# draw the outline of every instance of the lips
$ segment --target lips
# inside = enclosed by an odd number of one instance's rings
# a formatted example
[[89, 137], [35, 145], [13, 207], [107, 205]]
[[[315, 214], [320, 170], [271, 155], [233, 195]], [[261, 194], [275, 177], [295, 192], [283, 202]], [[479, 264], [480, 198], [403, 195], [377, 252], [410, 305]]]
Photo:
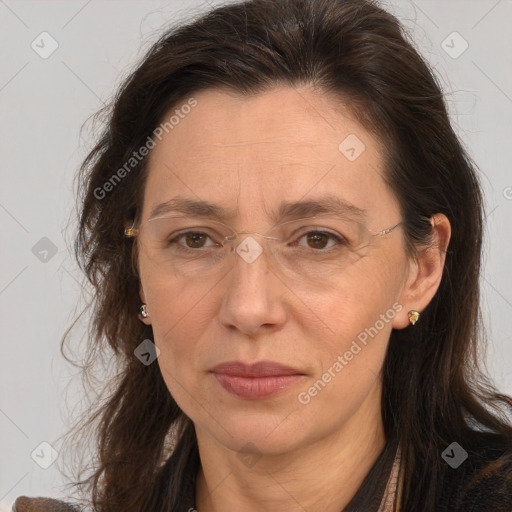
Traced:
[[278, 363], [267, 361], [263, 361], [250, 365], [235, 361], [219, 364], [212, 370], [213, 374], [220, 385], [228, 392], [240, 398], [247, 399], [261, 399], [275, 395], [289, 388], [303, 378], [304, 374], [297, 370]]
[[212, 371], [217, 374], [221, 374], [233, 376], [248, 377], [261, 377], [276, 376], [299, 375], [303, 375], [300, 371], [272, 361], [263, 361], [252, 364], [247, 364], [237, 361], [231, 361], [215, 366]]

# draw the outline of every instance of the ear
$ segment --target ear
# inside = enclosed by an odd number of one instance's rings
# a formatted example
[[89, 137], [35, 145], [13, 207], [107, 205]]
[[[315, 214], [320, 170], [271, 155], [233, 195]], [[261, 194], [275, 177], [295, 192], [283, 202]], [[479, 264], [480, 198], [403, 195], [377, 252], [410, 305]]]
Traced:
[[393, 328], [402, 329], [410, 326], [408, 312], [414, 310], [421, 313], [431, 301], [438, 289], [441, 281], [446, 257], [446, 251], [448, 247], [451, 235], [451, 226], [447, 217], [441, 213], [431, 216], [432, 232], [432, 244], [421, 249], [416, 258], [410, 262], [410, 267], [408, 276], [398, 302], [403, 305], [403, 310], [393, 319]]
[[142, 283], [140, 283], [139, 288], [139, 295], [142, 303], [147, 305], [146, 306], [146, 312], [147, 312], [149, 316], [145, 318], [143, 318], [139, 313], [139, 317], [140, 321], [147, 325], [151, 325], [151, 318], [149, 308], [146, 301], [146, 297], [142, 286]]

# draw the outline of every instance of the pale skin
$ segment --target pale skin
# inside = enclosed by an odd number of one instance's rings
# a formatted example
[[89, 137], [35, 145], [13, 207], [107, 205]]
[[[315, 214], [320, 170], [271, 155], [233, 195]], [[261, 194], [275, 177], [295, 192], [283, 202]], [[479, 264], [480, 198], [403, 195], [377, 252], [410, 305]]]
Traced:
[[[182, 280], [165, 277], [140, 253], [141, 300], [147, 304], [148, 318], [141, 320], [153, 327], [155, 342], [161, 352], [158, 361], [168, 389], [178, 404], [195, 425], [202, 466], [197, 479], [196, 508], [199, 512], [235, 510], [242, 512], [341, 511], [349, 503], [385, 445], [380, 406], [382, 388], [381, 371], [391, 330], [408, 327], [408, 310], [425, 310], [439, 286], [450, 236], [450, 223], [443, 214], [433, 216], [434, 244], [413, 259], [406, 256], [402, 228], [379, 240], [374, 250], [347, 271], [338, 289], [305, 288], [299, 283], [283, 283], [261, 258], [250, 264], [240, 259], [223, 279], [192, 286]], [[294, 88], [282, 86], [251, 97], [241, 97], [216, 88], [193, 95], [198, 105], [152, 149], [141, 220], [146, 220], [154, 206], [176, 196], [205, 200], [239, 212], [227, 222], [237, 229], [265, 233], [271, 225], [266, 212], [284, 200], [316, 199], [329, 192], [367, 211], [368, 224], [379, 231], [400, 222], [399, 203], [382, 178], [382, 155], [379, 142], [349, 115], [340, 102], [308, 87]], [[258, 400], [245, 400], [224, 391], [209, 371], [214, 365], [235, 359], [250, 363], [266, 359], [301, 369], [302, 380], [275, 396]], [[307, 404], [300, 403], [296, 397], [314, 384], [365, 327], [372, 326], [394, 303], [402, 306], [369, 343]], [[350, 134], [355, 134], [367, 147], [356, 160], [350, 162], [337, 147]], [[256, 457], [248, 464], [241, 455], [252, 454]]]

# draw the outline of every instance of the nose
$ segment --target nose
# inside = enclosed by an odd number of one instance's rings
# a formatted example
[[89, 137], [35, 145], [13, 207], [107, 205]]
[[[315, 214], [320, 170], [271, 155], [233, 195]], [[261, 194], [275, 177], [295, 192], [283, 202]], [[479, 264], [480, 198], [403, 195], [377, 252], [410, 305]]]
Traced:
[[235, 328], [247, 335], [255, 335], [262, 326], [278, 328], [283, 325], [286, 317], [286, 311], [282, 302], [283, 291], [285, 287], [270, 265], [271, 252], [263, 240], [253, 236], [242, 235], [239, 243], [233, 248], [232, 261], [232, 266], [226, 277], [226, 292], [223, 298], [220, 313], [220, 320], [227, 328]]

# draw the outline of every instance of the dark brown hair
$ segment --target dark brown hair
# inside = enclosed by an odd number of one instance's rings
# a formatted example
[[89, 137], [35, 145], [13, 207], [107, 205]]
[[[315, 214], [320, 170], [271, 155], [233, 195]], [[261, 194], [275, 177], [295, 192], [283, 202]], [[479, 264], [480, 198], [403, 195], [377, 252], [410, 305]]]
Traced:
[[382, 144], [386, 179], [400, 205], [408, 254], [412, 257], [431, 240], [430, 216], [445, 213], [453, 229], [440, 288], [414, 328], [392, 331], [383, 371], [382, 412], [388, 444], [347, 510], [375, 510], [399, 440], [406, 471], [402, 510], [433, 511], [448, 467], [439, 454], [454, 440], [464, 447], [473, 446], [478, 435], [490, 434], [500, 446], [510, 446], [512, 428], [506, 416], [512, 399], [497, 393], [478, 365], [480, 347], [484, 340], [479, 305], [479, 283], [484, 215], [483, 199], [476, 169], [450, 125], [440, 85], [395, 17], [368, 0], [257, 0], [225, 5], [168, 31], [154, 44], [133, 73], [125, 80], [110, 106], [103, 112], [108, 125], [82, 166], [80, 178], [81, 217], [76, 246], [78, 261], [95, 290], [89, 352], [83, 371], [90, 372], [99, 353], [111, 347], [118, 374], [109, 382], [108, 389], [79, 426], [80, 436], [86, 431], [97, 436], [96, 457], [87, 476], [75, 483], [88, 492], [96, 511], [186, 511], [182, 496], [194, 487], [199, 460], [193, 424], [176, 405], [165, 384], [157, 364], [145, 366], [134, 356], [134, 350], [145, 338], [153, 339], [151, 329], [136, 318], [139, 303], [137, 267], [132, 258], [133, 241], [123, 236], [124, 226], [139, 216], [145, 183], [147, 158], [142, 159], [104, 194], [105, 184], [151, 136], [168, 111], [206, 88], [226, 87], [242, 95], [255, 95], [278, 85], [308, 85], [341, 101]]

